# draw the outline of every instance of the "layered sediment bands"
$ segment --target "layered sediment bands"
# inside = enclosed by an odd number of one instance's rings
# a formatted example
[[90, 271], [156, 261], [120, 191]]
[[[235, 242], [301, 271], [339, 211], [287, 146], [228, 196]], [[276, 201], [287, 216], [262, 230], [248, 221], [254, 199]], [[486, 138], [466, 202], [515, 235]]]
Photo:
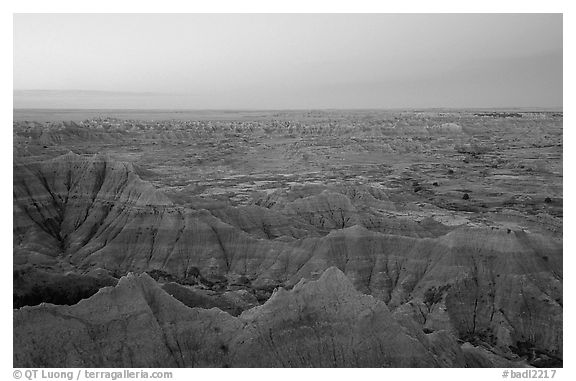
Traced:
[[255, 205], [250, 206], [211, 208], [210, 211], [214, 216], [225, 222], [242, 230], [255, 237], [267, 239], [275, 239], [280, 237], [301, 238], [319, 235], [316, 228], [310, 224], [288, 217], [278, 212], [262, 207]]
[[114, 162], [103, 156], [86, 158], [70, 153], [55, 159], [41, 163], [25, 164], [16, 162], [14, 166], [14, 200], [16, 217], [14, 230], [15, 242], [19, 244], [19, 249], [27, 250], [27, 245], [37, 242], [36, 237], [46, 239], [50, 244], [47, 249], [54, 255], [77, 251], [98, 235], [113, 221], [120, 223], [125, 221], [129, 214], [137, 214], [139, 210], [156, 208], [169, 205], [170, 201], [161, 192], [157, 192], [150, 184], [142, 181], [135, 173], [130, 164]]
[[[398, 324], [384, 303], [372, 297], [358, 293], [340, 270], [329, 268], [318, 281], [301, 282], [290, 291], [280, 289], [263, 305], [246, 311], [236, 318], [218, 309], [189, 308], [168, 295], [147, 275], [129, 275], [121, 279], [116, 287], [103, 289], [95, 295], [72, 306], [44, 305], [19, 309], [14, 315], [14, 358], [14, 366], [19, 367], [243, 367], [363, 367], [466, 366], [466, 356], [455, 340], [448, 335], [439, 333], [425, 335], [420, 330], [407, 328]], [[489, 358], [476, 353], [475, 362], [481, 356], [485, 365], [490, 364]]]
[[329, 266], [336, 266], [344, 271], [358, 289], [384, 300], [391, 308], [412, 309], [411, 316], [431, 330], [447, 329], [464, 339], [480, 338], [505, 350], [524, 341], [554, 356], [562, 356], [562, 245], [538, 235], [489, 229], [459, 229], [437, 239], [418, 239], [378, 234], [359, 227], [332, 232], [318, 244], [310, 259], [293, 277], [293, 281], [314, 276]]
[[[239, 352], [238, 360], [252, 364], [261, 364], [265, 366], [287, 366], [294, 367], [309, 366], [336, 367], [340, 366], [363, 367], [379, 366], [392, 367], [464, 366], [464, 362], [447, 363], [435, 356], [432, 350], [433, 344], [418, 330], [411, 330], [402, 326], [395, 321], [386, 304], [370, 296], [364, 295], [356, 291], [345, 275], [333, 266], [324, 272], [317, 282], [308, 282], [300, 281], [290, 292], [280, 288], [263, 306], [246, 311], [241, 315], [241, 319], [247, 322], [250, 329], [244, 331], [242, 337], [236, 340], [251, 349]], [[265, 356], [258, 358], [256, 348], [264, 348]], [[452, 340], [453, 348], [457, 344]]]
[[[244, 277], [254, 286], [297, 285], [302, 278], [317, 279], [327, 268], [336, 267], [345, 273], [356, 289], [387, 304], [395, 316], [408, 318], [427, 331], [445, 331], [465, 341], [486, 343], [505, 353], [523, 353], [534, 349], [552, 358], [562, 358], [562, 241], [519, 230], [459, 227], [441, 235], [442, 226], [423, 227], [408, 234], [385, 234], [360, 226], [366, 219], [362, 205], [388, 203], [384, 195], [371, 192], [354, 195], [352, 190], [318, 189], [310, 194], [276, 196], [274, 203], [237, 209], [203, 210], [174, 205], [164, 194], [139, 178], [129, 164], [115, 163], [103, 156], [87, 158], [69, 154], [56, 159], [40, 163], [16, 163], [14, 169], [14, 262], [20, 265], [65, 261], [81, 271], [99, 267], [115, 272], [161, 270], [183, 280], [200, 275], [208, 280]], [[322, 216], [338, 229], [328, 232], [322, 230], [315, 216]], [[392, 233], [404, 226], [390, 219], [390, 226], [384, 221], [382, 230]], [[424, 231], [436, 232], [421, 238]]]
[[395, 214], [397, 207], [394, 202], [390, 201], [383, 190], [376, 187], [359, 184], [353, 185], [329, 185], [310, 184], [303, 186], [294, 186], [289, 191], [281, 190], [256, 197], [254, 203], [283, 215], [290, 216], [314, 227], [320, 232], [326, 233], [332, 230], [359, 225], [376, 232], [413, 237], [436, 237], [448, 233], [452, 228], [429, 218], [418, 221], [408, 218], [403, 218]]
[[200, 268], [205, 276], [233, 273], [248, 275], [255, 278], [266, 270], [276, 278], [285, 277], [283, 268], [273, 269], [279, 255], [288, 251], [294, 256], [302, 251], [285, 243], [255, 238], [243, 231], [223, 222], [205, 210], [194, 210], [173, 205], [163, 194], [138, 178], [131, 165], [114, 163], [102, 156], [86, 158], [71, 154], [44, 163], [16, 164], [14, 170], [14, 201], [16, 213], [14, 231], [14, 252], [20, 262], [26, 262], [24, 256], [31, 252], [69, 259], [72, 264], [83, 267], [92, 265], [118, 271], [163, 269], [185, 279], [192, 268]]
[[[327, 209], [326, 205], [333, 207], [344, 207], [351, 210], [355, 207], [364, 206], [371, 206], [391, 210], [396, 210], [395, 204], [391, 201], [383, 190], [375, 187], [359, 184], [354, 185], [344, 184], [333, 184], [329, 185], [315, 184], [306, 184], [304, 185], [294, 185], [288, 190], [277, 190], [257, 198], [255, 202], [267, 208], [278, 209], [283, 209], [289, 204], [306, 198], [322, 196], [318, 198], [308, 200], [308, 202], [316, 207], [323, 207]], [[337, 196], [342, 194], [346, 199]]]
[[488, 231], [472, 231], [466, 233], [460, 232], [444, 237], [451, 247], [457, 247], [460, 252], [456, 263], [466, 268], [465, 276], [454, 283], [447, 295], [445, 303], [451, 321], [457, 329], [460, 336], [466, 338], [475, 337], [502, 346], [511, 346], [515, 352], [523, 351], [519, 346], [526, 344], [532, 348], [538, 348], [552, 357], [562, 355], [562, 258], [560, 245], [552, 246], [550, 242], [535, 234], [529, 235], [523, 232], [501, 233], [495, 236]]

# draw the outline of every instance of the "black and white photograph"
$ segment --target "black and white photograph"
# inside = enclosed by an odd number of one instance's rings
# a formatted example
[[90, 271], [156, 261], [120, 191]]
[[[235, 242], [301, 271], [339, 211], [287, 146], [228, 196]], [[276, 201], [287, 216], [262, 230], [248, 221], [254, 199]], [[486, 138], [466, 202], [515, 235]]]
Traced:
[[141, 377], [150, 368], [160, 368], [154, 377], [168, 379], [167, 368], [502, 368], [492, 379], [521, 378], [552, 379], [563, 367], [563, 273], [563, 13], [25, 13], [13, 13], [12, 202], [12, 361], [15, 379], [76, 379], [107, 378], [98, 369], [123, 369], [124, 379]]

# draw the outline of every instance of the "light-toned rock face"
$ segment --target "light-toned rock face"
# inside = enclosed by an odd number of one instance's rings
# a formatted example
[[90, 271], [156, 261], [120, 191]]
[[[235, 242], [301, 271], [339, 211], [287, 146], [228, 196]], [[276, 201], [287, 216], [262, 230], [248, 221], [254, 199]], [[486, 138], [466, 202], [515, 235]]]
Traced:
[[[490, 345], [503, 359], [538, 351], [553, 359], [562, 359], [562, 246], [559, 240], [517, 230], [463, 227], [447, 228], [442, 225], [400, 224], [392, 217], [367, 223], [375, 214], [394, 209], [392, 203], [373, 189], [320, 188], [295, 194], [274, 194], [259, 206], [206, 210], [177, 205], [147, 182], [141, 180], [130, 165], [112, 161], [104, 156], [86, 157], [71, 154], [41, 163], [14, 163], [14, 262], [16, 266], [65, 267], [77, 271], [106, 270], [113, 274], [161, 270], [181, 280], [246, 278], [252, 287], [295, 286], [291, 292], [279, 291], [264, 305], [251, 309], [237, 318], [218, 310], [190, 309], [164, 293], [146, 276], [124, 278], [116, 289], [106, 289], [74, 306], [25, 307], [15, 312], [15, 328], [23, 345], [15, 348], [15, 363], [33, 367], [59, 363], [63, 366], [335, 366], [464, 366], [466, 358], [479, 364], [491, 364], [481, 350], [460, 351], [457, 345], [445, 353], [430, 343], [422, 331], [433, 332], [435, 344], [457, 339]], [[198, 306], [217, 306], [236, 314], [251, 307], [254, 301], [234, 294], [218, 301], [202, 299]], [[173, 288], [174, 297], [194, 305], [195, 297]], [[59, 333], [54, 340], [35, 340], [42, 331]], [[321, 281], [302, 284], [301, 279], [318, 279], [323, 274]], [[398, 356], [390, 349], [394, 347], [403, 349]], [[133, 355], [138, 347], [142, 357]], [[126, 315], [129, 319], [113, 320]]]
[[210, 210], [213, 215], [226, 223], [238, 228], [254, 237], [266, 239], [275, 239], [280, 237], [301, 238], [312, 236], [318, 236], [315, 226], [290, 217], [266, 208], [254, 205], [249, 206], [214, 208]]
[[[467, 366], [466, 355], [454, 338], [441, 332], [426, 336], [420, 330], [403, 326], [396, 322], [386, 304], [373, 297], [359, 293], [341, 271], [333, 267], [326, 270], [317, 281], [301, 282], [288, 292], [281, 288], [263, 305], [246, 311], [237, 318], [215, 308], [209, 310], [187, 307], [168, 295], [147, 275], [129, 275], [121, 279], [117, 286], [103, 289], [95, 295], [73, 306], [44, 305], [19, 309], [14, 315], [14, 367], [98, 367], [102, 366], [133, 367], [401, 367]], [[491, 364], [489, 357], [476, 354], [486, 364]]]

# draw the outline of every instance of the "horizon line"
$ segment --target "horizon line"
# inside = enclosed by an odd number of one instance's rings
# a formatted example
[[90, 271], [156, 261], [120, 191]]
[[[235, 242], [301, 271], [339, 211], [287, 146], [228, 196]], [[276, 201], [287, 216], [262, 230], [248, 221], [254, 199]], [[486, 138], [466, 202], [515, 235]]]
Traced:
[[323, 107], [301, 108], [203, 108], [111, 108], [67, 107], [13, 107], [13, 111], [115, 111], [161, 111], [165, 112], [196, 111], [226, 111], [230, 112], [239, 111], [255, 111], [259, 112], [264, 111], [387, 111], [406, 110], [410, 111], [421, 110], [482, 110], [486, 109], [491, 110], [525, 110], [544, 110], [563, 111], [563, 106], [424, 106], [420, 107], [412, 106], [404, 107]]

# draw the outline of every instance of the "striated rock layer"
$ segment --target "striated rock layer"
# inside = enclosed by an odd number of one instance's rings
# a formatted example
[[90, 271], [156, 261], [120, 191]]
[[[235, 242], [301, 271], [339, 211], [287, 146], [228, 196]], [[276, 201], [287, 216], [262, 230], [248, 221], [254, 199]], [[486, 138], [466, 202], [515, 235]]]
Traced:
[[44, 305], [22, 308], [14, 313], [14, 366], [19, 367], [296, 367], [425, 367], [439, 366], [462, 367], [469, 361], [490, 363], [490, 358], [479, 351], [466, 354], [451, 336], [440, 333], [425, 335], [419, 330], [398, 324], [384, 302], [356, 291], [343, 273], [332, 266], [316, 281], [300, 282], [290, 291], [279, 289], [263, 306], [252, 308], [236, 318], [215, 308], [209, 310], [187, 307], [168, 295], [147, 275], [129, 275], [121, 279], [117, 286], [103, 289], [95, 295], [73, 306]]

